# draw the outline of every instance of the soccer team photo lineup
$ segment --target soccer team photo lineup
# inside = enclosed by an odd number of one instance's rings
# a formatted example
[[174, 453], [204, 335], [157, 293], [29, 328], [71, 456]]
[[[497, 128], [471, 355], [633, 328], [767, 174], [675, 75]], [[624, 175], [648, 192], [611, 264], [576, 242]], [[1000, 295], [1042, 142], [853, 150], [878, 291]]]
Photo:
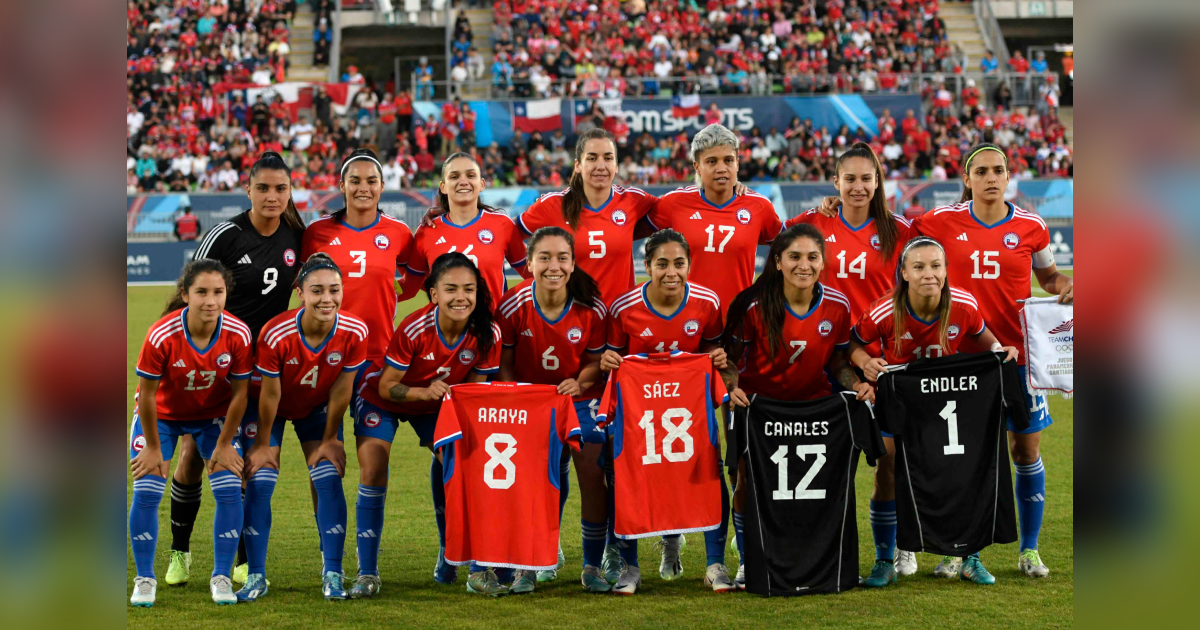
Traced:
[[[390, 42], [385, 65], [357, 41], [353, 25], [389, 25], [393, 2], [220, 0], [179, 3], [138, 0], [129, 3], [128, 224], [128, 621], [151, 624], [249, 609], [267, 614], [279, 602], [278, 623], [319, 623], [332, 605], [355, 624], [379, 623], [377, 604], [499, 606], [519, 595], [544, 602], [546, 618], [618, 594], [643, 624], [668, 617], [640, 603], [703, 598], [718, 616], [746, 601], [837, 616], [854, 607], [918, 606], [912, 623], [933, 625], [940, 607], [975, 607], [981, 624], [1037, 603], [1029, 624], [1072, 623], [1073, 255], [1070, 111], [1060, 100], [1073, 80], [1069, 31], [1055, 47], [1004, 39], [985, 1], [837, 0], [680, 6], [655, 0], [451, 2], [439, 27], [412, 27], [412, 42]], [[986, 55], [963, 51], [985, 30]]]

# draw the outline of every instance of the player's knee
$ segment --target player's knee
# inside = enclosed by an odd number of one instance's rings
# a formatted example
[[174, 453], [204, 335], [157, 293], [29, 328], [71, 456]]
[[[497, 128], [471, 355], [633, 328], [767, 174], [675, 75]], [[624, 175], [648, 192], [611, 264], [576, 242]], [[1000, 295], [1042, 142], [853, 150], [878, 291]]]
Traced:
[[363, 485], [377, 487], [383, 487], [387, 485], [388, 474], [387, 465], [381, 466], [371, 463], [365, 463], [361, 465], [360, 474], [360, 483]]
[[1041, 454], [1037, 444], [1023, 444], [1018, 442], [1013, 445], [1011, 454], [1014, 464], [1019, 465], [1028, 465], [1036, 463]]
[[889, 490], [893, 489], [895, 484], [894, 475], [894, 456], [891, 455], [880, 458], [877, 462], [875, 469], [875, 482], [877, 488]]

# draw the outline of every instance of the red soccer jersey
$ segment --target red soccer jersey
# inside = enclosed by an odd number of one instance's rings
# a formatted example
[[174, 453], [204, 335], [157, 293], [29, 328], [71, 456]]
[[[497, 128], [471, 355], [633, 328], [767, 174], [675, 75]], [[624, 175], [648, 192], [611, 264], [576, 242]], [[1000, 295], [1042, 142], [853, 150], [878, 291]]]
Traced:
[[150, 327], [137, 360], [135, 371], [139, 377], [160, 381], [156, 396], [157, 419], [169, 421], [185, 421], [211, 419], [225, 416], [232, 394], [230, 380], [249, 379], [252, 370], [253, 354], [250, 330], [247, 325], [227, 312], [222, 313], [208, 346], [203, 349], [197, 348], [192, 341], [186, 319], [188, 307], [164, 316]]
[[428, 401], [397, 403], [383, 400], [378, 391], [379, 380], [385, 364], [405, 372], [402, 382], [409, 387], [427, 387], [435, 380], [442, 380], [451, 385], [463, 382], [470, 372], [482, 374], [495, 374], [499, 371], [498, 363], [502, 337], [498, 325], [493, 324], [495, 343], [486, 356], [480, 356], [476, 337], [468, 331], [453, 346], [447, 343], [437, 323], [437, 305], [429, 304], [403, 319], [388, 346], [385, 356], [375, 361], [360, 386], [359, 394], [372, 404], [383, 409], [410, 415], [437, 413], [441, 401]]
[[794, 401], [814, 399], [832, 394], [832, 389], [824, 368], [834, 353], [848, 346], [853, 322], [847, 297], [835, 289], [818, 284], [817, 301], [806, 314], [797, 314], [787, 307], [782, 328], [782, 344], [772, 357], [759, 303], [755, 301], [750, 304], [744, 323], [743, 337], [746, 343], [744, 356], [738, 357], [739, 385], [748, 395], [760, 394], [774, 399]]
[[613, 186], [609, 200], [598, 208], [591, 208], [585, 204], [580, 216], [578, 229], [573, 231], [563, 218], [562, 203], [567, 191], [543, 195], [519, 217], [518, 224], [525, 233], [530, 234], [542, 227], [557, 226], [572, 233], [575, 239], [575, 264], [595, 279], [603, 301], [607, 306], [636, 285], [633, 258], [633, 235], [636, 224], [649, 213], [658, 200], [640, 189]]
[[443, 449], [446, 505], [446, 562], [463, 566], [473, 561], [486, 566], [548, 571], [557, 565], [559, 534], [559, 463], [564, 445], [579, 451], [581, 430], [570, 397], [557, 394], [555, 386], [508, 383], [456, 384], [444, 398], [434, 435], [434, 449]]
[[892, 215], [898, 232], [897, 243], [891, 258], [885, 259], [881, 250], [880, 239], [873, 218], [857, 228], [850, 227], [839, 210], [838, 216], [826, 217], [814, 209], [787, 220], [786, 228], [804, 222], [818, 228], [825, 237], [826, 267], [821, 277], [821, 283], [844, 294], [849, 299], [851, 315], [855, 322], [873, 302], [891, 290], [895, 283], [896, 262], [906, 242], [918, 234], [907, 219]]
[[628, 357], [610, 377], [597, 415], [597, 426], [612, 425], [615, 484], [615, 533], [619, 538], [630, 539], [718, 529], [721, 519], [721, 490], [719, 456], [719, 432], [715, 409], [728, 398], [722, 381], [707, 355], [663, 353]]
[[699, 352], [701, 341], [719, 341], [722, 333], [721, 302], [712, 290], [688, 281], [685, 287], [684, 299], [675, 312], [669, 315], [663, 315], [654, 310], [646, 296], [646, 282], [614, 301], [609, 310], [608, 335], [607, 347], [618, 351], [625, 347], [625, 354], [637, 354], [672, 351]]
[[891, 296], [885, 296], [871, 306], [855, 325], [851, 333], [856, 341], [865, 345], [878, 341], [882, 344], [884, 360], [889, 364], [905, 364], [915, 359], [939, 357], [957, 353], [964, 335], [977, 335], [985, 329], [985, 323], [973, 294], [951, 286], [952, 302], [947, 337], [950, 347], [943, 348], [940, 341], [938, 320], [924, 321], [917, 318], [909, 308], [905, 315], [905, 329], [901, 336], [902, 344], [900, 354], [895, 353], [895, 331]]
[[[1045, 261], [1045, 267], [1054, 263], [1053, 254], [1048, 250], [1050, 238], [1046, 224], [1040, 217], [1010, 204], [1006, 218], [991, 226], [984, 225], [973, 215], [971, 202], [934, 209], [917, 219], [913, 225], [920, 233], [937, 239], [946, 250], [948, 278], [957, 286], [978, 298], [982, 315], [997, 338], [1003, 345], [1023, 347], [1023, 338], [1019, 322], [1019, 314], [1022, 304], [1016, 301], [1031, 297], [1031, 271], [1038, 258]], [[1023, 352], [1019, 358], [1019, 365], [1026, 364]]]
[[339, 267], [342, 273], [344, 294], [342, 308], [354, 314], [367, 324], [369, 332], [367, 359], [373, 360], [382, 356], [392, 335], [398, 297], [395, 285], [396, 273], [409, 259], [412, 242], [412, 233], [404, 222], [380, 212], [375, 222], [359, 231], [331, 215], [314, 220], [306, 229], [302, 242], [302, 261], [315, 252], [326, 252]]
[[504, 275], [505, 260], [516, 270], [526, 265], [526, 250], [522, 235], [508, 215], [496, 212], [481, 211], [476, 218], [464, 225], [455, 225], [448, 220], [448, 215], [443, 215], [434, 220], [435, 227], [429, 228], [423, 225], [418, 228], [406, 270], [412, 281], [421, 282], [438, 256], [450, 252], [460, 252], [472, 260], [479, 269], [491, 295], [493, 312], [497, 309], [501, 298], [508, 288]]
[[324, 341], [315, 348], [309, 346], [303, 334], [300, 322], [304, 309], [300, 308], [280, 314], [265, 325], [258, 341], [255, 369], [263, 375], [280, 379], [282, 393], [277, 412], [277, 417], [296, 420], [304, 418], [315, 408], [328, 404], [330, 390], [341, 372], [356, 371], [366, 363], [368, 329], [366, 323], [344, 310], [338, 313], [334, 327]]
[[690, 247], [692, 259], [691, 276], [703, 279], [721, 299], [722, 314], [739, 292], [750, 286], [754, 277], [757, 245], [771, 242], [784, 227], [771, 201], [765, 196], [752, 192], [733, 198], [720, 208], [707, 201], [697, 187], [692, 186], [675, 190], [663, 196], [647, 218], [656, 229], [671, 228], [683, 234]]
[[[516, 355], [514, 365], [517, 382], [557, 385], [567, 378], [577, 378], [589, 354], [596, 356], [606, 348], [606, 309], [599, 299], [589, 306], [570, 302], [556, 320], [551, 321], [543, 315], [534, 295], [534, 280], [526, 280], [506, 294], [501, 304], [499, 323], [505, 348], [514, 348]], [[603, 384], [599, 382], [580, 395], [576, 400], [589, 400], [599, 398], [603, 390]]]

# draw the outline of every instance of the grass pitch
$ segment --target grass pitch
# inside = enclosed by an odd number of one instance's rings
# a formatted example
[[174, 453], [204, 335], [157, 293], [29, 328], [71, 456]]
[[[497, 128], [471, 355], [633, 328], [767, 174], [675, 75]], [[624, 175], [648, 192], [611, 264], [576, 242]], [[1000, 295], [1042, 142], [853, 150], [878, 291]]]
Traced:
[[[1060, 628], [1073, 626], [1073, 412], [1071, 402], [1056, 396], [1049, 398], [1054, 425], [1042, 434], [1041, 451], [1047, 471], [1047, 504], [1039, 545], [1051, 577], [1035, 581], [1017, 572], [1017, 544], [989, 547], [981, 557], [998, 582], [989, 588], [931, 576], [939, 557], [919, 553], [920, 572], [882, 590], [857, 589], [843, 594], [768, 599], [746, 594], [718, 595], [703, 587], [704, 549], [702, 534], [687, 535], [682, 578], [668, 583], [657, 578], [658, 559], [647, 541], [640, 546], [644, 587], [632, 598], [583, 593], [578, 578], [581, 562], [578, 485], [574, 482], [561, 529], [567, 565], [556, 582], [540, 584], [533, 595], [495, 599], [465, 593], [465, 567], [457, 584], [443, 587], [431, 579], [438, 546], [429, 491], [429, 451], [418, 446], [411, 430], [401, 426], [392, 450], [390, 483], [379, 563], [384, 590], [375, 599], [328, 603], [320, 596], [321, 563], [306, 470], [296, 437], [288, 428], [281, 459], [281, 476], [273, 498], [273, 526], [268, 568], [270, 593], [256, 603], [218, 607], [209, 599], [208, 580], [212, 565], [212, 523], [214, 502], [206, 484], [192, 544], [192, 581], [181, 588], [164, 584], [170, 547], [169, 492], [162, 501], [156, 570], [160, 580], [156, 605], [150, 609], [127, 608], [127, 625], [138, 630], [239, 627], [318, 629], [369, 627], [440, 628], [495, 628], [517, 623], [529, 628], [742, 628], [775, 627], [890, 628], [970, 627], [995, 628]], [[157, 319], [171, 290], [167, 287], [128, 287], [128, 404], [124, 427], [128, 427], [137, 380], [132, 368], [148, 327]], [[860, 547], [860, 573], [868, 573], [875, 559], [866, 506], [872, 487], [872, 469], [861, 461], [856, 482]], [[357, 494], [358, 466], [348, 429], [347, 474], [343, 482], [351, 518], [344, 562], [348, 575], [355, 572], [354, 504]], [[127, 597], [135, 574], [127, 541]], [[423, 303], [420, 298], [402, 305], [399, 319]], [[726, 563], [736, 567], [736, 552], [728, 550]]]

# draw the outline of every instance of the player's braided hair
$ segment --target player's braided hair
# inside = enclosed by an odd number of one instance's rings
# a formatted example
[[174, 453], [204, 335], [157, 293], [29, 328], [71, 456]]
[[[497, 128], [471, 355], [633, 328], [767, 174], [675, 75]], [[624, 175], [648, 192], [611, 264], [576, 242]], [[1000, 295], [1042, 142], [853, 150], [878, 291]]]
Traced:
[[[573, 230], [577, 229], [584, 204], [587, 202], [584, 179], [581, 170], [572, 173], [569, 183], [569, 187], [564, 195], [561, 208], [564, 220]], [[577, 167], [581, 165], [587, 142], [591, 140], [606, 140], [612, 143], [614, 156], [616, 152], [615, 139], [611, 133], [600, 127], [595, 127], [580, 134], [574, 149], [574, 160]]]
[[[252, 166], [248, 175], [249, 186], [253, 186], [253, 182], [256, 175], [263, 170], [284, 171], [288, 178], [290, 187], [291, 169], [279, 153], [267, 150]], [[294, 230], [303, 230], [305, 225], [297, 210], [294, 201], [289, 193], [288, 202], [282, 217], [285, 223]]]
[[962, 174], [964, 181], [964, 190], [960, 203], [970, 201], [974, 198], [969, 183], [969, 171], [971, 162], [980, 152], [995, 151], [999, 153], [1003, 156], [1005, 169], [1008, 170], [1008, 156], [1000, 147], [992, 143], [985, 143], [976, 144], [964, 157], [962, 169]]
[[877, 188], [869, 202], [869, 215], [874, 221], [876, 230], [880, 240], [881, 251], [885, 260], [890, 260], [898, 243], [899, 232], [887, 203], [882, 169], [877, 156], [869, 144], [860, 141], [853, 144], [850, 149], [837, 158], [835, 165], [835, 174], [840, 176], [840, 170], [843, 162], [848, 159], [857, 157], [869, 160], [874, 165]]
[[738, 356], [747, 343], [744, 327], [746, 317], [752, 304], [757, 301], [767, 333], [770, 357], [775, 357], [776, 348], [783, 345], [783, 327], [787, 304], [784, 294], [784, 279], [779, 264], [783, 254], [794, 241], [800, 238], [809, 238], [818, 245], [823, 261], [825, 257], [824, 235], [811, 224], [800, 223], [784, 230], [772, 242], [763, 271], [750, 287], [740, 292], [733, 301], [729, 309], [723, 334], [722, 345], [731, 356]]
[[480, 357], [486, 356], [497, 341], [493, 327], [493, 301], [487, 283], [483, 281], [476, 265], [465, 255], [460, 252], [448, 252], [439, 256], [434, 260], [429, 274], [424, 281], [424, 289], [432, 303], [431, 291], [445, 273], [455, 268], [466, 268], [476, 277], [476, 298], [474, 307], [468, 318], [467, 331], [475, 336]]
[[[937, 240], [924, 236], [919, 236], [910, 240], [903, 249], [897, 261], [896, 283], [892, 296], [892, 306], [894, 337], [894, 351], [898, 356], [902, 351], [902, 337], [905, 331], [905, 314], [910, 305], [908, 301], [909, 282], [903, 278], [902, 271], [910, 251], [918, 248], [935, 247], [942, 251], [943, 265], [945, 264], [945, 250]], [[949, 347], [947, 332], [949, 324], [952, 301], [948, 276], [940, 292], [939, 303], [938, 326], [939, 341], [944, 353]]]
[[232, 272], [217, 260], [205, 258], [191, 261], [184, 266], [176, 283], [176, 289], [166, 306], [162, 314], [162, 316], [187, 306], [184, 297], [188, 292], [198, 276], [205, 273], [217, 273], [223, 278], [227, 295], [232, 292], [234, 285]]
[[[596, 298], [602, 297], [598, 289], [596, 281], [582, 269], [576, 266], [569, 276], [566, 285], [567, 292], [571, 299], [585, 308], [591, 308]], [[550, 237], [564, 238], [574, 260], [574, 238], [570, 233], [560, 227], [548, 226], [536, 230], [530, 239], [527, 250], [527, 264], [533, 260], [537, 246], [541, 240]]]

